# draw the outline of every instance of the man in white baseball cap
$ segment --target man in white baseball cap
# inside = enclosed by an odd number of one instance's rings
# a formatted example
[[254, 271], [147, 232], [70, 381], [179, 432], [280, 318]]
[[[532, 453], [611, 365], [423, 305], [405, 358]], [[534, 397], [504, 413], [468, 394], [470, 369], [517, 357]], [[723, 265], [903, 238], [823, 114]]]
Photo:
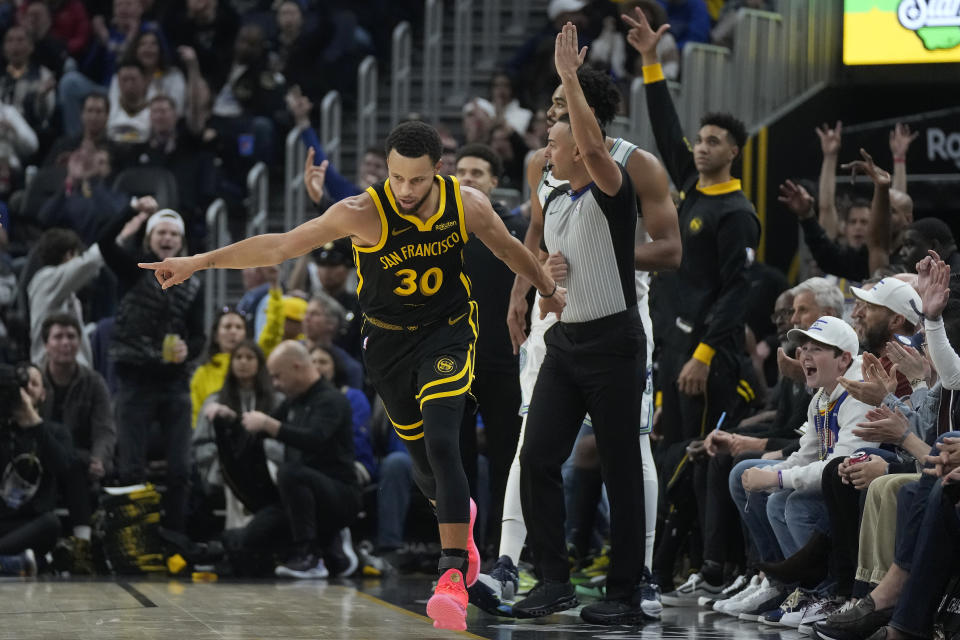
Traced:
[[[920, 296], [908, 283], [893, 277], [887, 277], [880, 280], [869, 289], [851, 287], [851, 291], [857, 299], [851, 318], [860, 340], [863, 350], [872, 353], [879, 358], [885, 370], [889, 371], [893, 363], [884, 355], [884, 347], [889, 341], [894, 340], [896, 334], [912, 336], [919, 326], [922, 303]], [[902, 397], [913, 392], [910, 382], [898, 371], [896, 396]]]

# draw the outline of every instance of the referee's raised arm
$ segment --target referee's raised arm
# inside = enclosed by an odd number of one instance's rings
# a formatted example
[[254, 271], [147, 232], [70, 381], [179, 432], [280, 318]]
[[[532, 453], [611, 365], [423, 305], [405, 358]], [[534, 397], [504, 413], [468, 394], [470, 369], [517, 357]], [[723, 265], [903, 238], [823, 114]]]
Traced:
[[555, 65], [562, 82], [567, 101], [571, 129], [574, 141], [592, 180], [603, 193], [612, 196], [618, 193], [621, 187], [623, 178], [620, 168], [610, 155], [603, 132], [585, 97], [577, 76], [577, 70], [581, 64], [576, 27], [568, 21], [557, 36], [555, 47]]

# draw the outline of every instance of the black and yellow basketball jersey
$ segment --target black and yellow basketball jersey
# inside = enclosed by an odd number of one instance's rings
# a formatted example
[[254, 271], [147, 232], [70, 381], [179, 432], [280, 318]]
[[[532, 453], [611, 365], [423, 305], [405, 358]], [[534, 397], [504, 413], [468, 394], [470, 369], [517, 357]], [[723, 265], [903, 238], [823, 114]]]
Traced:
[[381, 234], [377, 245], [370, 247], [353, 246], [359, 281], [357, 290], [361, 309], [371, 322], [392, 325], [396, 328], [420, 326], [467, 311], [471, 284], [463, 269], [462, 250], [468, 238], [464, 217], [459, 181], [454, 177], [436, 175], [440, 188], [438, 209], [428, 220], [422, 221], [417, 216], [400, 213], [390, 186], [390, 179], [367, 188], [381, 219]]

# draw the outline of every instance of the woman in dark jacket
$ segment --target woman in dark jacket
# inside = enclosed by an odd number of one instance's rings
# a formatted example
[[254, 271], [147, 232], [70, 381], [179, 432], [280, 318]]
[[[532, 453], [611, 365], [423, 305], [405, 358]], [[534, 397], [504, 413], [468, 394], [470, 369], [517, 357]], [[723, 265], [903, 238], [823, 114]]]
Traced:
[[[118, 470], [121, 481], [132, 484], [145, 481], [150, 427], [157, 423], [163, 435], [167, 473], [165, 501], [166, 527], [180, 531], [184, 529], [188, 494], [191, 434], [191, 403], [189, 395], [189, 372], [186, 363], [200, 354], [204, 344], [204, 325], [201, 281], [194, 280], [185, 287], [163, 291], [152, 273], [138, 268], [137, 262], [160, 260], [181, 253], [184, 245], [184, 223], [179, 214], [168, 208], [153, 213], [147, 221], [142, 250], [135, 251], [115, 240], [125, 223], [122, 219], [106, 231], [100, 242], [103, 258], [118, 278], [120, 300], [109, 351], [120, 387], [115, 398], [118, 435]], [[129, 225], [143, 224], [143, 216], [137, 216]]]
[[36, 571], [33, 555], [42, 555], [53, 549], [59, 534], [60, 524], [54, 512], [57, 501], [57, 475], [68, 465], [68, 452], [55, 436], [51, 425], [45, 422], [37, 413], [26, 390], [28, 378], [26, 368], [16, 369], [9, 365], [0, 365], [0, 573], [10, 573], [11, 566], [16, 565], [20, 568], [12, 573], [31, 575]]

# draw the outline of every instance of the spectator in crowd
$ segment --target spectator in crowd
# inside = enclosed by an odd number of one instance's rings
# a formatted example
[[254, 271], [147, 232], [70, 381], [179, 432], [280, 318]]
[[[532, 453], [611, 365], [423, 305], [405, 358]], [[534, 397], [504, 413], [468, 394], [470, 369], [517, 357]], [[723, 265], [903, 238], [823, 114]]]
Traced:
[[113, 142], [119, 144], [133, 144], [145, 142], [150, 137], [150, 109], [147, 100], [147, 93], [149, 80], [141, 63], [135, 59], [129, 58], [122, 61], [117, 71], [118, 98], [111, 102], [111, 109], [107, 123], [107, 136]]
[[476, 97], [466, 103], [462, 108], [462, 130], [466, 144], [477, 143], [485, 144], [489, 142], [491, 134], [496, 122], [496, 111], [494, 105], [484, 98]]
[[307, 305], [303, 321], [304, 342], [310, 351], [319, 346], [325, 347], [335, 354], [342, 369], [347, 384], [354, 388], [363, 388], [363, 369], [361, 364], [346, 351], [335, 343], [335, 339], [339, 334], [340, 328], [345, 318], [345, 311], [340, 303], [325, 292], [317, 292]]
[[[312, 254], [314, 269], [310, 270], [311, 288], [316, 294], [325, 294], [335, 300], [341, 308], [333, 310], [337, 320], [332, 342], [349, 355], [351, 360], [359, 361], [361, 350], [360, 330], [363, 320], [356, 293], [356, 287], [351, 249], [348, 243], [340, 240], [317, 249]], [[347, 368], [353, 369], [352, 365], [346, 364]]]
[[[902, 123], [896, 123], [894, 128], [889, 132], [889, 144], [894, 168], [892, 184], [892, 189], [903, 194], [907, 194], [907, 179], [906, 156], [913, 141], [919, 136], [919, 132], [911, 130], [909, 125]], [[907, 222], [912, 222], [912, 217]]]
[[[97, 164], [96, 153], [110, 154], [106, 149], [99, 151], [84, 147], [71, 151], [67, 165], [67, 176], [63, 187], [41, 205], [37, 218], [43, 228], [61, 227], [73, 230], [79, 235], [85, 244], [92, 244], [99, 236], [104, 226], [110, 224], [130, 206], [131, 201], [128, 195], [115, 191], [108, 186]], [[139, 199], [135, 205], [139, 207]]]
[[716, 23], [710, 32], [710, 41], [716, 45], [732, 48], [734, 43], [734, 37], [738, 14], [740, 9], [747, 9], [769, 11], [773, 9], [769, 0], [726, 0], [717, 16]]
[[[75, 232], [66, 229], [54, 228], [43, 233], [36, 247], [36, 271], [25, 274], [24, 280], [28, 296], [31, 332], [31, 360], [40, 363], [44, 355], [45, 343], [42, 329], [44, 321], [51, 313], [61, 311], [69, 313], [76, 317], [82, 326], [82, 309], [76, 293], [95, 278], [103, 264], [100, 246], [95, 243], [85, 250], [82, 240]], [[89, 339], [81, 331], [79, 360], [83, 365], [91, 366], [93, 361]]]
[[39, 140], [37, 134], [23, 117], [15, 106], [8, 104], [0, 103], [0, 199], [7, 200], [15, 187], [19, 186], [21, 172], [39, 148]]
[[[506, 71], [514, 81], [519, 92], [517, 96], [521, 104], [528, 105], [544, 104], [549, 102], [550, 96], [559, 81], [554, 64], [554, 48], [556, 35], [567, 22], [571, 22], [577, 26], [580, 46], [590, 46], [591, 40], [589, 19], [585, 11], [589, 3], [584, 0], [551, 0], [547, 6], [547, 20], [540, 29], [526, 40], [506, 64]], [[465, 142], [488, 142], [480, 139], [469, 139]]]
[[140, 0], [113, 0], [112, 12], [108, 21], [103, 15], [95, 15], [91, 22], [93, 37], [90, 48], [81, 66], [82, 70], [97, 83], [103, 86], [108, 86], [114, 74], [118, 72], [118, 64], [124, 56], [132, 52], [131, 45], [141, 30], [148, 29], [158, 30], [159, 26], [152, 22], [144, 20], [144, 3]]
[[192, 407], [192, 425], [196, 427], [199, 414], [208, 397], [220, 389], [230, 368], [230, 355], [240, 342], [246, 339], [246, 324], [244, 318], [233, 309], [225, 308], [216, 318], [211, 328], [206, 361], [198, 366], [194, 372], [190, 382], [190, 391]]
[[953, 273], [960, 271], [960, 254], [957, 250], [956, 242], [948, 225], [940, 219], [931, 217], [918, 220], [910, 224], [905, 231], [897, 262], [904, 270], [913, 273], [916, 269], [916, 265], [928, 255], [930, 251], [935, 251], [948, 265]]
[[216, 181], [215, 158], [212, 150], [197, 135], [189, 122], [178, 117], [180, 113], [170, 97], [158, 93], [149, 102], [149, 138], [141, 143], [122, 147], [117, 162], [119, 170], [135, 166], [158, 167], [168, 171], [175, 177], [179, 210], [187, 225], [188, 235], [196, 241], [202, 241], [208, 231], [204, 212], [216, 196]]
[[[282, 74], [289, 86], [298, 86], [304, 95], [315, 101], [319, 101], [330, 88], [330, 73], [316, 73], [317, 65], [322, 59], [324, 49], [330, 45], [334, 36], [335, 29], [329, 9], [323, 4], [317, 6], [311, 13], [311, 25], [306, 24], [303, 6], [295, 0], [285, 0], [276, 4], [275, 20], [277, 28], [271, 42], [271, 71]], [[323, 60], [324, 68], [331, 72], [334, 61]]]
[[205, 495], [211, 495], [217, 487], [223, 487], [227, 512], [225, 529], [234, 529], [246, 526], [255, 512], [279, 500], [273, 478], [276, 473], [276, 465], [283, 461], [283, 446], [275, 441], [262, 439], [244, 430], [239, 418], [247, 411], [258, 410], [270, 413], [282, 400], [282, 396], [273, 389], [264, 355], [254, 341], [245, 339], [236, 344], [232, 350], [224, 354], [229, 362], [222, 387], [208, 396], [199, 414], [193, 436], [193, 452]]
[[[727, 483], [731, 470], [742, 461], [756, 458], [762, 453], [764, 459], [780, 460], [785, 458], [783, 451], [791, 452], [797, 442], [795, 429], [805, 421], [810, 398], [799, 362], [790, 359], [795, 365], [797, 380], [785, 375], [780, 378], [771, 404], [777, 409], [772, 416], [760, 413], [745, 419], [731, 428], [713, 429], [704, 440], [703, 449], [710, 458], [705, 465], [696, 460], [694, 485], [700, 493], [697, 498], [705, 507], [703, 530], [703, 562], [699, 571], [672, 594], [664, 594], [663, 603], [675, 606], [689, 604], [701, 597], [718, 598], [716, 591], [723, 582], [724, 561], [737, 562], [737, 544], [740, 538], [739, 531], [730, 531], [725, 525], [736, 508], [730, 498]], [[824, 279], [817, 277], [803, 282], [789, 291], [792, 306], [784, 311], [790, 315], [778, 314], [778, 328], [783, 334], [783, 341], [793, 353], [793, 346], [788, 337], [788, 328], [808, 328], [821, 316], [840, 318], [843, 312], [843, 294], [837, 287]], [[777, 359], [783, 362], [785, 354], [780, 346]], [[749, 564], [755, 565], [759, 558], [752, 557]], [[776, 303], [780, 307], [783, 296]]]
[[88, 151], [92, 149], [111, 149], [113, 144], [106, 136], [108, 116], [110, 112], [110, 102], [103, 92], [93, 92], [84, 97], [81, 115], [82, 130], [74, 135], [64, 134], [55, 140], [44, 162], [45, 165], [66, 165], [70, 153], [84, 146]]
[[122, 58], [131, 39], [136, 36], [142, 26], [151, 27], [151, 23], [141, 24], [143, 9], [142, 2], [138, 0], [114, 0], [112, 17], [109, 27], [104, 16], [96, 15], [90, 23], [94, 36], [87, 54], [81, 58], [81, 70], [69, 70], [61, 77], [58, 87], [58, 93], [64, 131], [68, 135], [75, 135], [81, 131], [81, 111], [84, 98], [93, 91], [101, 91], [110, 84], [112, 78], [117, 71], [117, 64]]
[[[508, 330], [503, 321], [507, 314], [514, 274], [480, 242], [468, 243], [464, 251], [464, 267], [479, 307], [479, 324], [483, 327], [476, 347], [475, 376], [471, 389], [478, 402], [483, 421], [486, 456], [489, 461], [490, 503], [487, 532], [478, 537], [488, 545], [498, 547], [506, 481], [518, 442], [521, 420], [519, 413], [521, 402], [518, 361], [513, 351]], [[478, 189], [489, 198], [498, 181], [503, 168], [498, 155], [487, 145], [474, 144], [462, 146], [457, 155], [457, 176], [462, 185]], [[461, 435], [461, 447], [466, 458], [465, 466], [471, 479], [471, 466], [476, 471], [476, 413], [467, 410]], [[520, 216], [514, 215], [500, 202], [491, 199], [491, 205], [512, 235], [522, 241], [526, 234], [528, 224]]]
[[538, 109], [533, 115], [528, 131], [525, 133], [524, 138], [527, 147], [531, 149], [539, 149], [544, 147], [547, 141], [548, 124], [548, 120], [545, 109]]
[[[387, 178], [387, 166], [383, 148], [378, 145], [371, 146], [364, 150], [358, 177], [359, 184], [355, 185], [338, 172], [336, 167], [329, 164], [318, 137], [310, 122], [310, 114], [313, 108], [313, 103], [308, 96], [302, 94], [299, 87], [294, 85], [286, 95], [287, 108], [294, 120], [294, 126], [301, 129], [301, 139], [306, 147], [314, 151], [314, 165], [321, 165], [327, 161], [325, 177], [316, 192], [323, 195], [312, 194], [311, 199], [315, 202], [320, 201], [317, 207], [321, 212], [337, 201], [359, 193], [368, 187]], [[327, 193], [323, 193], [323, 186], [327, 186]]]
[[[142, 260], [151, 261], [183, 253], [185, 224], [179, 214], [167, 208], [152, 214], [147, 221], [142, 250], [126, 248], [122, 238], [116, 239], [125, 222], [122, 218], [104, 231], [99, 242], [105, 261], [119, 280], [120, 301], [110, 346], [110, 356], [115, 365], [119, 388], [115, 398], [118, 439], [119, 477], [125, 483], [141, 483], [146, 476], [147, 448], [151, 426], [157, 422], [164, 437], [166, 469], [165, 526], [176, 531], [184, 530], [188, 494], [191, 422], [191, 410], [187, 362], [200, 354], [204, 341], [202, 293], [200, 280], [173, 293], [162, 291], [155, 278], [148, 278], [136, 264]], [[147, 216], [138, 214], [128, 230], [138, 230]]]
[[370, 430], [371, 409], [370, 402], [361, 389], [349, 386], [345, 379], [345, 372], [337, 357], [331, 349], [318, 345], [310, 349], [310, 357], [320, 376], [341, 392], [350, 403], [356, 468], [360, 487], [369, 484], [377, 475], [377, 470]]
[[[818, 390], [810, 402], [807, 418], [810, 427], [800, 439], [800, 449], [782, 462], [751, 460], [740, 463], [730, 475], [731, 492], [751, 536], [756, 543], [762, 560], [769, 562], [792, 556], [818, 531], [825, 532], [829, 525], [825, 502], [820, 491], [823, 469], [831, 459], [851, 454], [869, 444], [855, 434], [855, 426], [864, 420], [870, 407], [849, 395], [838, 382], [839, 377], [858, 378], [861, 374], [857, 333], [841, 319], [827, 316], [818, 319], [806, 330], [792, 329], [789, 336], [801, 345], [801, 359], [807, 386]], [[736, 612], [752, 620], [779, 606], [788, 594], [785, 585], [767, 576], [757, 591], [724, 609], [726, 613]]]
[[303, 340], [304, 321], [308, 304], [307, 300], [299, 294], [303, 292], [293, 292], [289, 295], [282, 295], [282, 290], [279, 281], [273, 281], [269, 293], [264, 299], [263, 312], [264, 322], [258, 336], [258, 342], [266, 357], [284, 340]]
[[263, 31], [257, 24], [246, 24], [239, 31], [233, 48], [234, 54], [233, 63], [222, 85], [210, 84], [216, 91], [210, 124], [218, 132], [221, 142], [221, 153], [226, 163], [240, 161], [243, 166], [259, 161], [271, 162], [272, 158], [274, 128], [287, 121], [284, 106], [284, 80], [281, 75], [270, 72], [268, 68]]
[[528, 130], [533, 113], [528, 109], [523, 108], [516, 97], [512, 78], [504, 71], [495, 71], [490, 81], [490, 101], [494, 108], [496, 117], [503, 120], [516, 132], [522, 135]]
[[64, 425], [71, 434], [74, 452], [83, 463], [84, 472], [94, 484], [112, 473], [116, 433], [110, 397], [102, 376], [78, 360], [82, 334], [82, 328], [76, 317], [67, 313], [57, 312], [45, 317], [42, 326], [42, 337], [45, 349], [43, 375], [46, 397], [41, 406], [41, 414], [47, 419]]
[[36, 559], [54, 548], [60, 529], [60, 523], [54, 512], [57, 498], [57, 473], [67, 467], [68, 453], [54, 434], [54, 427], [38, 414], [26, 389], [28, 382], [26, 369], [0, 363], [0, 437], [4, 445], [0, 448], [0, 465], [4, 470], [4, 476], [16, 481], [3, 483], [2, 500], [0, 504], [0, 573], [8, 575], [36, 575]]
[[[67, 43], [52, 32], [53, 18], [49, 4], [44, 0], [29, 0], [24, 6], [21, 22], [33, 43], [34, 48], [33, 59], [37, 64], [50, 70], [58, 79], [62, 74], [69, 58]], [[55, 95], [51, 90], [50, 99], [55, 101]], [[52, 89], [56, 88], [55, 82]], [[72, 60], [69, 64], [75, 64]]]
[[[68, 54], [78, 60], [86, 50], [92, 33], [89, 15], [82, 0], [54, 0], [48, 4], [53, 14], [52, 19], [51, 33], [53, 37], [66, 44]], [[31, 10], [28, 5], [27, 14]]]
[[95, 371], [79, 363], [77, 359], [82, 333], [81, 325], [75, 316], [63, 312], [50, 314], [43, 322], [42, 331], [45, 347], [45, 355], [42, 376], [45, 393], [38, 410], [44, 419], [63, 425], [69, 435], [69, 467], [65, 469], [61, 485], [61, 492], [73, 526], [73, 535], [60, 545], [54, 555], [56, 565], [75, 574], [93, 574], [91, 542], [91, 518], [95, 500], [90, 492], [99, 490], [100, 483], [112, 473], [116, 436], [111, 399], [104, 379]]
[[268, 267], [260, 267], [242, 270], [243, 285], [245, 292], [236, 306], [237, 311], [245, 318], [249, 318], [257, 309], [261, 300], [267, 295], [271, 282], [279, 278], [279, 268], [273, 265]]
[[818, 265], [824, 272], [862, 282], [877, 270], [896, 262], [906, 228], [913, 220], [913, 201], [907, 194], [891, 187], [892, 178], [889, 173], [877, 166], [869, 154], [861, 150], [862, 159], [846, 164], [840, 168], [866, 174], [874, 184], [874, 195], [871, 205], [869, 231], [866, 244], [856, 248], [842, 245], [831, 240], [831, 233], [836, 235], [839, 229], [834, 207], [829, 206], [828, 198], [834, 192], [830, 178], [831, 155], [839, 151], [840, 122], [834, 130], [825, 127], [818, 129], [825, 158], [821, 176], [821, 188], [827, 186], [827, 194], [820, 199], [827, 209], [821, 216], [823, 222], [819, 223], [815, 218], [814, 200], [804, 188], [789, 180], [781, 185], [779, 198], [799, 219], [806, 243]]
[[238, 16], [229, 3], [221, 0], [187, 0], [183, 3], [178, 3], [177, 8], [169, 13], [164, 24], [164, 32], [168, 34], [172, 45], [178, 49], [182, 46], [191, 47], [195, 52], [201, 73], [208, 81], [212, 87], [218, 88], [227, 81], [233, 55], [234, 42], [240, 25]]
[[710, 43], [710, 33], [711, 19], [704, 0], [659, 0], [662, 7], [666, 10], [668, 23], [677, 43], [678, 47], [681, 51], [688, 42]]
[[[948, 548], [942, 514], [946, 513], [956, 527], [954, 498], [943, 500], [943, 478], [960, 460], [956, 443], [956, 432], [948, 432], [939, 438], [926, 459], [927, 467], [919, 481], [904, 486], [898, 493], [895, 561], [871, 592], [844, 610], [837, 611], [814, 625], [815, 632], [822, 637], [910, 638], [931, 637], [933, 621], [939, 599], [951, 573], [951, 560], [944, 561], [943, 554]], [[953, 389], [960, 385], [960, 359], [947, 340], [942, 316], [950, 295], [950, 268], [934, 252], [917, 267], [923, 303], [922, 308], [931, 361], [942, 377], [944, 389]], [[949, 429], [951, 411], [929, 414], [936, 423], [935, 433]], [[866, 425], [865, 431], [879, 432], [875, 424]]]
[[[170, 52], [159, 31], [155, 29], [142, 29], [130, 41], [125, 58], [135, 60], [141, 65], [146, 81], [146, 90], [145, 99], [148, 103], [155, 96], [166, 96], [173, 102], [175, 114], [187, 113], [186, 104], [187, 96], [185, 75], [172, 62]], [[108, 95], [111, 104], [120, 104], [120, 77], [119, 72], [110, 80]]]
[[3, 38], [3, 53], [7, 64], [4, 72], [0, 79], [0, 101], [16, 108], [30, 127], [40, 136], [49, 137], [51, 124], [56, 104], [55, 97], [56, 80], [51, 70], [41, 65], [33, 59], [34, 49], [33, 41], [24, 26], [15, 25], [9, 28]]
[[243, 533], [243, 547], [260, 548], [286, 540], [291, 541], [288, 560], [275, 569], [278, 576], [297, 578], [324, 578], [330, 575], [349, 575], [356, 569], [357, 561], [348, 538], [341, 533], [355, 517], [361, 503], [354, 464], [353, 439], [349, 401], [318, 373], [305, 346], [288, 340], [277, 347], [267, 364], [277, 389], [286, 395], [286, 400], [269, 415], [258, 410], [244, 412], [241, 419], [246, 431], [280, 441], [285, 447], [284, 461], [278, 469], [277, 480], [280, 503], [259, 511]]
[[521, 191], [523, 186], [524, 172], [524, 161], [529, 150], [526, 145], [523, 136], [502, 121], [498, 121], [491, 131], [489, 138], [489, 145], [501, 159], [504, 168], [500, 184], [501, 188], [510, 188]]
[[[884, 352], [885, 346], [898, 335], [913, 336], [921, 318], [919, 310], [922, 303], [919, 295], [909, 284], [895, 278], [885, 278], [880, 280], [869, 289], [854, 287], [850, 289], [858, 300], [852, 315], [852, 320], [864, 351], [877, 356], [885, 371], [889, 372], [893, 364]], [[897, 381], [896, 394], [899, 397], [909, 396], [912, 392], [911, 382], [901, 373], [897, 372], [896, 377]]]

